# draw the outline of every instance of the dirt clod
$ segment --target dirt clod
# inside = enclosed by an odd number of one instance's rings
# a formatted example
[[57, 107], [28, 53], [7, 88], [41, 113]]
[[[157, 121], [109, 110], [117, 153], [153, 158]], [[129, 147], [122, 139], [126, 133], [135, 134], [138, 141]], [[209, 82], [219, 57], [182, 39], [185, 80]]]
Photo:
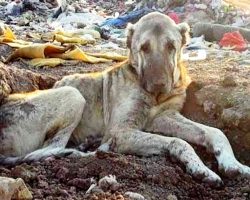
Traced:
[[226, 76], [222, 82], [222, 86], [227, 87], [233, 87], [237, 86], [237, 84], [235, 79], [236, 78], [230, 75], [228, 76]]

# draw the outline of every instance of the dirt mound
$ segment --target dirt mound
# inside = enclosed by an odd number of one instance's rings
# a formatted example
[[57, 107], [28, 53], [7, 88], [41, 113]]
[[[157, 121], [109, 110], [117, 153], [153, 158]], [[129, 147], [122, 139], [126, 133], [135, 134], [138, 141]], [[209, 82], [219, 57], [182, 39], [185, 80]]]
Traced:
[[[33, 193], [35, 199], [51, 199], [55, 200], [60, 199], [106, 199], [122, 199], [123, 195], [126, 191], [136, 192], [143, 195], [147, 199], [155, 200], [162, 199], [167, 199], [167, 197], [175, 195], [179, 199], [231, 199], [245, 199], [250, 198], [249, 191], [250, 180], [240, 179], [240, 178], [232, 180], [224, 179], [225, 186], [218, 188], [214, 188], [208, 185], [195, 180], [183, 170], [181, 166], [177, 165], [170, 161], [168, 157], [159, 156], [147, 158], [141, 158], [133, 156], [99, 152], [96, 157], [76, 159], [63, 158], [55, 159], [50, 158], [44, 161], [38, 162], [31, 164], [25, 164], [10, 169], [0, 168], [0, 176], [22, 177], [26, 182]], [[103, 177], [110, 174], [115, 175], [119, 183], [119, 187], [108, 189], [105, 193], [93, 194], [85, 194], [91, 183], [94, 179], [98, 180]]]

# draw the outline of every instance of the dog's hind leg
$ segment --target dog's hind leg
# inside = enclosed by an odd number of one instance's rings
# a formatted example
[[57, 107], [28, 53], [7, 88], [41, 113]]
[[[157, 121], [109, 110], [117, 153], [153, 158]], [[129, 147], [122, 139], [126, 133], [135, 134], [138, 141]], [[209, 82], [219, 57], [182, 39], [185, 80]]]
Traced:
[[0, 163], [5, 164], [13, 164], [13, 162], [28, 161], [38, 160], [61, 152], [65, 148], [72, 133], [78, 124], [82, 117], [83, 110], [85, 105], [85, 100], [78, 90], [72, 87], [67, 86], [59, 88], [36, 92], [28, 94], [11, 95], [7, 103], [3, 105], [0, 109], [1, 112], [0, 121], [3, 125], [0, 130], [1, 134], [0, 143], [0, 152], [1, 156]]

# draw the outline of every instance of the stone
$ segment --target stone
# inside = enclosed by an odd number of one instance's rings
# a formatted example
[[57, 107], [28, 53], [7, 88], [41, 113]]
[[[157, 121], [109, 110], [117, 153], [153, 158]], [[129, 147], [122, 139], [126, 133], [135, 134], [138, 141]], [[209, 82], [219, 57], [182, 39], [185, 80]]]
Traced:
[[18, 200], [30, 200], [33, 198], [31, 193], [28, 189], [23, 180], [23, 179], [20, 178], [16, 179], [4, 177], [0, 177], [0, 199], [5, 200], [9, 200], [13, 199]]
[[233, 87], [237, 86], [237, 84], [235, 78], [231, 75], [224, 77], [224, 80], [222, 82], [222, 86], [227, 87]]
[[249, 121], [250, 123], [250, 104], [249, 106], [250, 101], [248, 100], [246, 100], [246, 101], [242, 103], [240, 107], [238, 106], [223, 109], [221, 117], [223, 122], [227, 125], [233, 127], [237, 127], [246, 132], [249, 132], [250, 130]]
[[144, 197], [140, 194], [132, 192], [126, 192], [125, 195], [126, 196], [131, 200], [145, 200], [145, 197]]
[[47, 189], [49, 186], [49, 185], [46, 181], [40, 180], [38, 182], [38, 186], [41, 188]]
[[205, 100], [203, 104], [203, 108], [205, 113], [209, 113], [208, 114], [213, 112], [215, 110], [216, 106], [212, 101], [206, 100]]
[[167, 200], [178, 200], [178, 199], [175, 195], [171, 194], [167, 196]]
[[111, 189], [115, 188], [119, 186], [119, 183], [117, 181], [115, 176], [111, 175], [107, 176], [106, 176], [102, 178], [99, 180], [98, 185], [103, 191], [109, 191], [107, 190]]
[[91, 186], [91, 179], [87, 178], [89, 179], [75, 178], [71, 180], [68, 182], [69, 185], [74, 186], [81, 189], [86, 190]]
[[28, 169], [24, 168], [26, 167], [21, 166], [18, 166], [14, 167], [11, 171], [11, 176], [15, 178], [22, 178], [25, 182], [29, 182], [30, 180], [34, 180], [36, 176], [36, 174]]

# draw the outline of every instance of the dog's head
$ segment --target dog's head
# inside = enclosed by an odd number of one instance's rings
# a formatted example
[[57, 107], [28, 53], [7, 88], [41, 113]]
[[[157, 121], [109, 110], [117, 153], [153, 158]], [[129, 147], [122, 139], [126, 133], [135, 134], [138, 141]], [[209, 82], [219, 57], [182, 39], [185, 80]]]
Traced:
[[147, 91], [156, 95], [161, 94], [168, 94], [179, 80], [181, 75], [180, 67], [178, 67], [181, 60], [182, 49], [188, 40], [189, 26], [185, 23], [177, 24], [167, 16], [156, 12], [143, 16], [135, 25], [129, 24], [127, 28], [127, 45], [130, 51], [130, 60], [131, 64], [135, 69], [140, 79], [143, 88]]

